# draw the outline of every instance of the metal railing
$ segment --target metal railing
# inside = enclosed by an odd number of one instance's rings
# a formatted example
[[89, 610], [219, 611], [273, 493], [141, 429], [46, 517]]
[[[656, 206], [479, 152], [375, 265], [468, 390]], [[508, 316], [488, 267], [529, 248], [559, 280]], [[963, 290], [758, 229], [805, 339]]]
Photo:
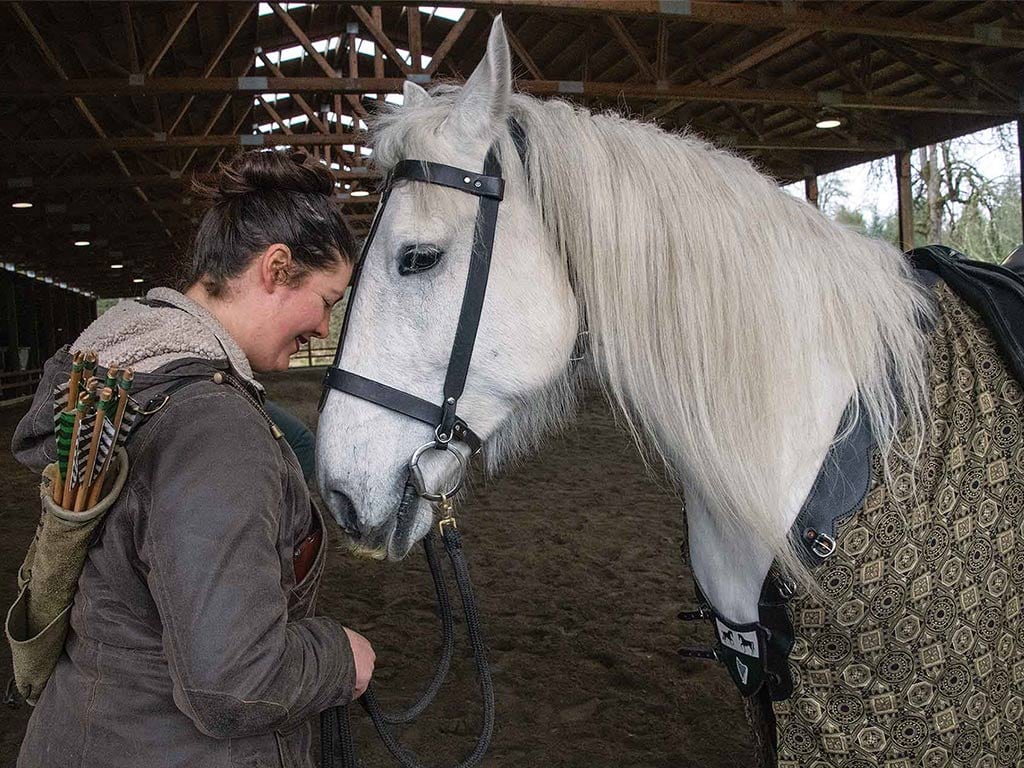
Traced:
[[326, 366], [330, 364], [333, 360], [335, 350], [335, 346], [313, 346], [309, 342], [290, 358], [289, 367], [303, 367]]

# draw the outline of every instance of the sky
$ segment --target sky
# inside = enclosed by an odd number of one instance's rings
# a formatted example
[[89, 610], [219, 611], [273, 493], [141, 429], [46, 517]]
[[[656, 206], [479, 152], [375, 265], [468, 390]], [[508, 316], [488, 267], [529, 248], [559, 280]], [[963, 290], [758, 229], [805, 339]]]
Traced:
[[[827, 179], [834, 177], [840, 180], [848, 196], [842, 203], [850, 210], [867, 212], [873, 209], [882, 217], [896, 212], [897, 205], [894, 159], [885, 160], [885, 173], [871, 175], [871, 163], [859, 165], [818, 178], [819, 188], [823, 187]], [[996, 129], [988, 129], [953, 140], [965, 157], [973, 161], [983, 174], [992, 179], [1019, 175], [1016, 126], [1010, 122], [1006, 133], [1011, 137], [1012, 145], [1009, 152], [1004, 152], [998, 139]], [[803, 181], [785, 187], [791, 194], [804, 197]], [[917, 169], [917, 152], [912, 155], [913, 174]]]

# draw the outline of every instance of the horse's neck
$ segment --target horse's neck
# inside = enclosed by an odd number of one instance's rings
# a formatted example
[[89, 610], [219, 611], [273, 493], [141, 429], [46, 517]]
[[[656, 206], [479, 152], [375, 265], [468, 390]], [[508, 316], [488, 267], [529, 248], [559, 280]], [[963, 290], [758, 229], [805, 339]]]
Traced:
[[[698, 488], [684, 488], [691, 560], [694, 575], [705, 595], [718, 612], [733, 622], [746, 623], [758, 621], [758, 600], [765, 576], [774, 558], [771, 549], [753, 533], [747, 536], [737, 535], [720, 524], [721, 516], [706, 504]], [[809, 494], [842, 417], [843, 412], [854, 392], [853, 385], [838, 375], [823, 361], [818, 370], [807, 373], [815, 379], [815, 398], [796, 409], [783, 434], [778, 435], [778, 450], [775, 469], [784, 477], [793, 478], [785, 507], [773, 512], [778, 531], [788, 531]], [[816, 460], [807, 461], [808, 455], [817, 456]], [[801, 451], [792, 450], [800, 445]]]

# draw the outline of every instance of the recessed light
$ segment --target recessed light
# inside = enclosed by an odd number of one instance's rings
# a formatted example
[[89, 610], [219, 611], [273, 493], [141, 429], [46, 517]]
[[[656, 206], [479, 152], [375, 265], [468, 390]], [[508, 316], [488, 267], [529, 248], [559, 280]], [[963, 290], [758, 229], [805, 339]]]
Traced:
[[73, 243], [75, 246], [82, 247], [88, 246], [92, 243], [91, 242], [87, 240], [78, 240]]
[[27, 209], [33, 207], [33, 203], [25, 201], [19, 202], [13, 202], [11, 207], [17, 209]]
[[143, 283], [144, 281], [144, 279], [140, 278], [134, 278], [132, 282], [135, 283]]
[[125, 266], [124, 265], [119, 263], [114, 263], [110, 265], [111, 270], [112, 269], [121, 269]]

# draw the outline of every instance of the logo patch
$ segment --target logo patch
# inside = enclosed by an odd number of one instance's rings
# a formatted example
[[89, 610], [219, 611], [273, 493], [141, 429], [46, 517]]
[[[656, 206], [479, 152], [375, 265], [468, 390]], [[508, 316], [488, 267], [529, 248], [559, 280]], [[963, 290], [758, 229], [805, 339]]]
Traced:
[[758, 638], [756, 632], [745, 632], [730, 628], [716, 618], [716, 632], [719, 640], [723, 646], [739, 653], [757, 659], [761, 658]]

